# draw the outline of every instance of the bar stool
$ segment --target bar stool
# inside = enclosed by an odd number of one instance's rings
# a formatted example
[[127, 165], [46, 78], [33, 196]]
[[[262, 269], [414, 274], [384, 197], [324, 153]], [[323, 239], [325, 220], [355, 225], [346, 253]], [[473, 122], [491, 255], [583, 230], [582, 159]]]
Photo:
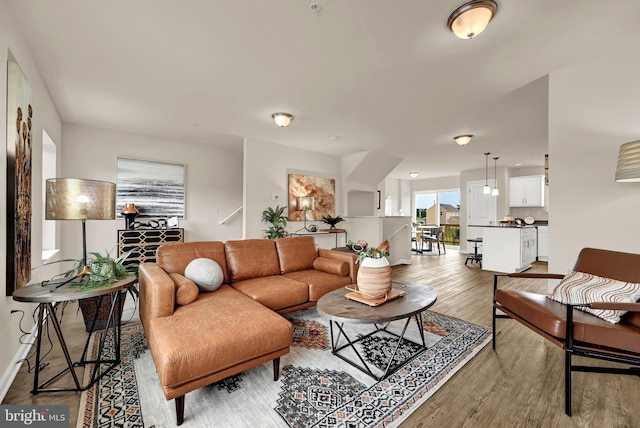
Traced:
[[466, 260], [465, 261], [465, 267], [469, 261], [475, 262], [479, 263], [480, 268], [482, 268], [482, 254], [478, 254], [478, 243], [482, 243], [483, 242], [483, 238], [473, 238], [471, 239], [467, 239], [467, 242], [471, 242], [474, 243], [474, 254], [470, 256], [467, 256]]

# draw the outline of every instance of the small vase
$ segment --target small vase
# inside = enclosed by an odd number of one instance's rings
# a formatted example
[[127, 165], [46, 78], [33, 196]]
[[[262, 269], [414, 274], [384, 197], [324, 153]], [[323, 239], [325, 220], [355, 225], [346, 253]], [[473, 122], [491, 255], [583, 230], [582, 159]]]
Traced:
[[124, 207], [121, 213], [125, 218], [125, 229], [134, 229], [133, 224], [137, 215], [139, 214], [139, 210], [136, 208], [134, 203], [125, 203]]
[[392, 287], [392, 281], [391, 268], [386, 257], [378, 258], [370, 258], [368, 257], [361, 260], [357, 275], [357, 281], [358, 291], [364, 296], [368, 298], [375, 299], [385, 297]]

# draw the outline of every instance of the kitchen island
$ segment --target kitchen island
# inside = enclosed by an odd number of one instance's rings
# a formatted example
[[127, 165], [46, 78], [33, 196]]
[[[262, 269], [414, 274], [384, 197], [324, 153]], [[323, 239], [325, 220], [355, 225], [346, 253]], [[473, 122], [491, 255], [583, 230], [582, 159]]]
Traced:
[[484, 226], [483, 235], [483, 260], [482, 269], [486, 270], [505, 273], [521, 272], [530, 268], [532, 263], [536, 261], [537, 253], [537, 231], [535, 226], [524, 226], [520, 227], [510, 226]]

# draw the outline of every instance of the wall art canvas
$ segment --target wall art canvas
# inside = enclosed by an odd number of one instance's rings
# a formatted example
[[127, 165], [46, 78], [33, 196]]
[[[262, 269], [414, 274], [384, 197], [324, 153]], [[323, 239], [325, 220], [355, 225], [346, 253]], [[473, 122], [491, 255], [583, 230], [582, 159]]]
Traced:
[[293, 221], [303, 221], [303, 211], [296, 211], [296, 198], [300, 196], [310, 196], [314, 197], [314, 209], [306, 213], [307, 221], [321, 220], [323, 216], [330, 215], [335, 215], [335, 179], [309, 176], [297, 174], [288, 174], [288, 220]]
[[156, 218], [166, 218], [173, 217], [184, 218], [185, 204], [185, 190], [184, 165], [122, 157], [117, 157], [116, 213], [118, 217], [123, 217], [120, 213], [126, 203], [134, 203], [140, 212], [139, 217]]
[[32, 211], [32, 124], [33, 112], [31, 104], [31, 89], [25, 76], [17, 63], [10, 58], [7, 63], [7, 181], [6, 179], [7, 209], [6, 294], [11, 295], [13, 291], [27, 284], [31, 278], [31, 233]]

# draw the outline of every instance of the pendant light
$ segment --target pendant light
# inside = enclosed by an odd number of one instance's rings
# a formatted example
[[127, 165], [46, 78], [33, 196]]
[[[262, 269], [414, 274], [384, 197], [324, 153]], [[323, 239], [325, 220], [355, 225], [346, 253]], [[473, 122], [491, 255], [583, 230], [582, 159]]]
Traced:
[[489, 185], [488, 184], [488, 157], [490, 154], [490, 152], [486, 152], [485, 154], [484, 152], [485, 158], [485, 185], [483, 189], [483, 194], [487, 195], [491, 193], [491, 190]]
[[497, 186], [497, 160], [500, 158], [498, 157], [494, 157], [494, 172], [495, 182], [494, 187], [491, 193], [494, 196], [498, 196], [499, 194], [499, 190]]

